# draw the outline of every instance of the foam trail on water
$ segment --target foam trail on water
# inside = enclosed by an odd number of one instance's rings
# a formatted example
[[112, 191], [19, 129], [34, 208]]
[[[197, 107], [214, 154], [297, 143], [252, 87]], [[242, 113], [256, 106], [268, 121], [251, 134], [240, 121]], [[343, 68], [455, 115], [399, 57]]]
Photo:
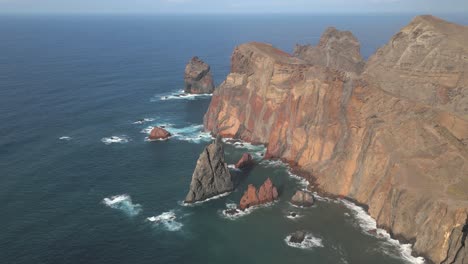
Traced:
[[151, 122], [154, 121], [154, 118], [145, 118], [138, 120], [132, 123], [135, 124], [143, 124], [147, 122]]
[[302, 249], [309, 249], [319, 247], [324, 247], [323, 242], [322, 244], [322, 239], [315, 237], [311, 233], [307, 233], [309, 234], [306, 234], [305, 239], [300, 243], [294, 243], [289, 241], [291, 237], [291, 235], [288, 235], [284, 240], [288, 246], [289, 246]]
[[[350, 210], [361, 228], [366, 234], [371, 235], [370, 231], [376, 231], [377, 237], [385, 240], [386, 246], [390, 246], [395, 247], [398, 251], [398, 256], [404, 260], [409, 263], [420, 264], [425, 263], [424, 257], [416, 257], [412, 256], [412, 244], [402, 244], [397, 240], [391, 238], [390, 234], [384, 230], [377, 227], [377, 223], [364, 209], [357, 205], [349, 201], [340, 199], [340, 201]], [[386, 254], [392, 255], [392, 253], [385, 249], [383, 250]]]
[[102, 142], [107, 145], [114, 143], [118, 143], [123, 144], [129, 142], [129, 138], [127, 136], [123, 135], [121, 136], [117, 136], [105, 137], [101, 139]]
[[59, 140], [69, 141], [73, 139], [72, 138], [68, 136], [61, 136], [63, 137], [59, 137]]
[[130, 216], [135, 216], [139, 214], [142, 210], [142, 206], [139, 204], [134, 204], [130, 196], [126, 194], [121, 194], [123, 195], [117, 195], [106, 198], [103, 199], [103, 203], [107, 206], [111, 208], [120, 210]]
[[273, 201], [275, 202], [272, 202], [260, 205], [252, 206], [243, 210], [241, 210], [237, 208], [237, 204], [233, 203], [227, 203], [225, 207], [228, 208], [221, 211], [221, 216], [227, 219], [231, 220], [235, 220], [239, 218], [247, 215], [260, 208], [263, 208], [270, 207], [276, 203], [278, 201]]
[[174, 100], [193, 100], [203, 98], [208, 98], [212, 96], [212, 94], [189, 94], [184, 92], [184, 90], [179, 90], [175, 92], [173, 92], [168, 94], [156, 95], [149, 101], [154, 102], [161, 101]]
[[232, 192], [226, 192], [206, 199], [201, 201], [199, 201], [192, 203], [185, 203], [184, 201], [180, 201], [179, 203], [181, 206], [190, 207], [199, 205], [209, 201], [218, 199], [229, 195]]
[[183, 227], [182, 223], [176, 221], [177, 218], [175, 213], [172, 211], [168, 211], [170, 212], [165, 212], [157, 216], [148, 217], [147, 220], [153, 223], [157, 226], [162, 226], [165, 230], [170, 231], [178, 231]]

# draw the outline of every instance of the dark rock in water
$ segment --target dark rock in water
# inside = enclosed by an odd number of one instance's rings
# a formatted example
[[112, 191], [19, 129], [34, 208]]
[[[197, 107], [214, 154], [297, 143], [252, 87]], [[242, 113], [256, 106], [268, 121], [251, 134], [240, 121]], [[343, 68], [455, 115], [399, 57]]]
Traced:
[[298, 206], [308, 207], [313, 205], [314, 203], [314, 198], [312, 194], [306, 191], [304, 191], [298, 190], [291, 199], [291, 203]]
[[233, 209], [228, 209], [224, 211], [226, 215], [235, 215], [239, 213], [239, 210], [235, 208], [231, 208]]
[[294, 219], [297, 215], [297, 213], [293, 212], [290, 212], [289, 216], [293, 217]]
[[294, 243], [302, 243], [304, 241], [306, 234], [306, 232], [302, 231], [297, 231], [292, 234], [289, 240], [289, 242]]
[[240, 210], [244, 210], [252, 206], [259, 205], [267, 203], [272, 202], [278, 198], [278, 193], [277, 188], [273, 184], [269, 177], [258, 190], [250, 183], [247, 190], [242, 197], [239, 206]]
[[169, 132], [162, 127], [154, 127], [151, 131], [149, 137], [147, 137], [151, 140], [163, 140], [168, 138], [172, 135]]
[[210, 66], [201, 60], [197, 57], [193, 57], [187, 65], [185, 69], [185, 90], [184, 88], [185, 93], [198, 94], [211, 94], [214, 90], [214, 84], [211, 72], [210, 71]]
[[253, 158], [252, 158], [251, 154], [247, 153], [244, 153], [240, 160], [236, 163], [235, 167], [239, 169], [246, 168], [252, 166], [253, 166], [254, 162]]
[[208, 198], [234, 190], [234, 185], [233, 178], [230, 173], [227, 165], [224, 160], [224, 150], [222, 140], [219, 135], [210, 145], [208, 145], [200, 155], [194, 172], [192, 178], [190, 189], [185, 199], [186, 204], [204, 200]]

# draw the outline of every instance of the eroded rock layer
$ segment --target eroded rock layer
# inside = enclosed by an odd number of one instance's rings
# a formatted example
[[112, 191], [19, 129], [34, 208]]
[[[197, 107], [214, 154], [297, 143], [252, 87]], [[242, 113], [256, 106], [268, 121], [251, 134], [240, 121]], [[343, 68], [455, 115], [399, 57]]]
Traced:
[[[466, 144], [468, 136], [468, 121], [457, 114], [397, 96], [381, 89], [376, 83], [345, 72], [318, 65], [314, 65], [262, 43], [248, 43], [238, 47], [233, 51], [231, 72], [215, 92], [204, 122], [206, 130], [225, 136], [267, 145], [266, 158], [281, 158], [301, 170], [305, 176], [313, 176], [314, 184], [324, 191], [332, 194], [346, 196], [369, 206], [369, 214], [378, 221], [379, 226], [389, 230], [397, 238], [413, 242], [415, 252], [436, 263], [454, 258], [460, 244], [461, 229], [468, 214], [468, 152]], [[457, 256], [457, 261], [467, 256], [464, 248]]]
[[405, 27], [392, 38], [388, 44], [381, 48], [370, 58], [365, 71], [371, 78], [369, 78], [383, 89], [399, 96], [423, 102], [441, 109], [453, 112], [467, 119], [468, 115], [468, 27], [451, 23], [432, 16], [418, 16], [409, 25]]
[[210, 70], [210, 66], [197, 57], [193, 57], [186, 66], [184, 78], [185, 84], [184, 93], [201, 94], [211, 94], [214, 90], [214, 83], [212, 75]]

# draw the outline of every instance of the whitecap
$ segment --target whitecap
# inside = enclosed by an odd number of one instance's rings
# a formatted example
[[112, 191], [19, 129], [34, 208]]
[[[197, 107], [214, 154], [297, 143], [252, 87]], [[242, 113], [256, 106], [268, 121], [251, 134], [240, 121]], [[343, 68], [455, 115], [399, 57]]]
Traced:
[[290, 242], [291, 235], [288, 235], [284, 240], [288, 246], [289, 246], [302, 249], [309, 249], [319, 247], [324, 247], [323, 242], [322, 244], [322, 239], [313, 236], [313, 234], [309, 233], [307, 233], [304, 239], [301, 243], [296, 243]]
[[128, 142], [129, 140], [129, 138], [127, 136], [123, 135], [121, 136], [117, 136], [105, 137], [101, 139], [102, 142], [107, 145], [114, 143], [118, 143], [123, 144]]
[[111, 208], [120, 210], [130, 216], [135, 216], [139, 214], [142, 210], [142, 206], [139, 204], [134, 204], [130, 196], [126, 194], [121, 194], [123, 195], [118, 195], [112, 196], [109, 198], [105, 198], [103, 199], [103, 203]]
[[165, 230], [170, 231], [176, 231], [180, 230], [183, 226], [183, 224], [179, 222], [176, 221], [177, 218], [175, 213], [172, 211], [168, 211], [170, 212], [165, 212], [157, 216], [148, 217], [147, 220], [153, 223], [157, 226], [162, 226]]
[[58, 140], [61, 140], [70, 141], [72, 138], [68, 136], [63, 136], [58, 138], [60, 139]]
[[[297, 219], [302, 217], [302, 215], [301, 215], [296, 212], [288, 212], [288, 215], [287, 213], [286, 218], [293, 220]], [[295, 215], [292, 214], [294, 213]]]
[[145, 118], [138, 120], [132, 123], [135, 124], [143, 124], [147, 122], [151, 122], [155, 120], [154, 118]]
[[153, 96], [150, 101], [153, 102], [159, 101], [176, 100], [193, 100], [203, 98], [208, 98], [212, 96], [212, 94], [189, 94], [184, 92], [184, 90], [178, 90], [178, 91], [166, 94]]
[[[412, 244], [401, 244], [398, 240], [391, 238], [390, 234], [386, 231], [377, 227], [376, 221], [361, 207], [349, 201], [341, 199], [340, 202], [344, 204], [348, 209], [350, 209], [358, 224], [365, 234], [371, 235], [385, 240], [385, 245], [395, 247], [398, 251], [398, 256], [407, 262], [411, 263], [420, 264], [425, 263], [424, 257], [416, 257], [412, 256]], [[383, 249], [383, 252], [388, 254], [393, 255], [390, 251]], [[371, 231], [376, 233], [374, 235]]]

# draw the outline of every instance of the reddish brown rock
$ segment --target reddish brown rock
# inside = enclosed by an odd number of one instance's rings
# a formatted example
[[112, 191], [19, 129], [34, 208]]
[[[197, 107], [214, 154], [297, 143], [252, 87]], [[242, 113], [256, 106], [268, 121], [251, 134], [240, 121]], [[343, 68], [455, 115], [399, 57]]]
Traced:
[[163, 128], [159, 127], [154, 127], [151, 131], [149, 137], [147, 137], [151, 140], [161, 140], [168, 139], [171, 135], [168, 131]]
[[254, 161], [250, 153], [244, 153], [240, 160], [235, 164], [235, 167], [239, 169], [251, 167], [254, 163]]
[[212, 75], [210, 70], [210, 66], [197, 57], [193, 57], [186, 66], [185, 71], [185, 78], [184, 76], [185, 84], [185, 90], [184, 88], [185, 93], [200, 94], [211, 94], [214, 90], [214, 84]]
[[297, 190], [291, 199], [291, 203], [295, 205], [305, 207], [309, 207], [313, 205], [314, 203], [314, 198], [312, 194], [306, 191]]
[[269, 177], [260, 187], [258, 190], [251, 184], [249, 185], [247, 190], [244, 194], [240, 201], [239, 207], [242, 211], [252, 206], [259, 205], [267, 203], [272, 202], [278, 198], [277, 188], [273, 184]]
[[[457, 254], [468, 209], [468, 146], [468, 123], [466, 101], [468, 75], [466, 50], [468, 46], [467, 27], [454, 27], [431, 17], [418, 17], [372, 58], [371, 63], [376, 69], [366, 68], [365, 74], [359, 76], [292, 57], [267, 44], [251, 43], [238, 46], [233, 52], [231, 72], [213, 95], [212, 101], [204, 119], [205, 128], [213, 133], [267, 145], [266, 158], [276, 158], [290, 162], [302, 171], [313, 175], [317, 185], [325, 192], [345, 196], [368, 206], [368, 212], [377, 222], [379, 226], [391, 231], [394, 236], [414, 243], [414, 251], [435, 263], [448, 263], [468, 258], [466, 251]], [[419, 97], [426, 96], [425, 87], [434, 92], [427, 93], [429, 101]], [[425, 54], [423, 59], [417, 54]]]

